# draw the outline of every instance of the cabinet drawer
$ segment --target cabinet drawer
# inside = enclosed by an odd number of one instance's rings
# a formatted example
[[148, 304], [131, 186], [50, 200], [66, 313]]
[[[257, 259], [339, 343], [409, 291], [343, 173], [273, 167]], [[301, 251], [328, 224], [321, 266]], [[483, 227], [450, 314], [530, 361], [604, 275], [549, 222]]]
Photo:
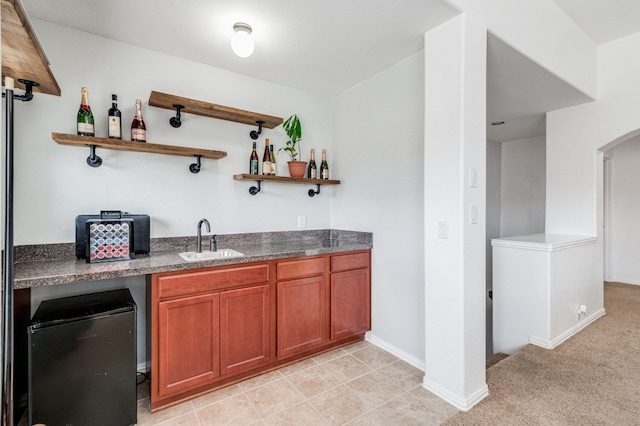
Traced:
[[268, 282], [269, 278], [269, 268], [268, 264], [229, 268], [217, 270], [196, 272], [165, 276], [160, 276], [157, 281], [158, 283], [158, 298], [165, 298], [188, 294], [213, 291], [251, 284]]
[[369, 256], [369, 252], [361, 252], [357, 253], [351, 253], [331, 256], [331, 272], [346, 270], [369, 267], [370, 263]]
[[277, 264], [277, 279], [280, 280], [305, 277], [316, 275], [324, 274], [326, 270], [326, 263], [324, 257], [316, 258], [302, 259], [279, 262]]

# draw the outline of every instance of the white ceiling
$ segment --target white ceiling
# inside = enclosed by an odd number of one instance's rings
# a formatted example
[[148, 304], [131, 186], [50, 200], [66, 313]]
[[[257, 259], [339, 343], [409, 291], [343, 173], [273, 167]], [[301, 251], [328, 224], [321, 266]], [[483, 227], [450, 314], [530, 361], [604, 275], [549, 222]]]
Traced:
[[[320, 1], [274, 0], [21, 0], [29, 16], [105, 37], [321, 95], [334, 96], [423, 49], [423, 34], [456, 15], [457, 11], [442, 0], [326, 0]], [[487, 138], [500, 142], [542, 135], [545, 131], [544, 112], [588, 101], [586, 97], [494, 37], [488, 36], [488, 91], [487, 122], [505, 120], [504, 126], [487, 126]], [[640, 0], [554, 0], [598, 45], [640, 30]], [[252, 26], [256, 49], [250, 58], [239, 58], [232, 53], [229, 42], [235, 22], [247, 22]]]
[[617, 39], [640, 31], [640, 0], [554, 0], [559, 6], [596, 44], [600, 45]]

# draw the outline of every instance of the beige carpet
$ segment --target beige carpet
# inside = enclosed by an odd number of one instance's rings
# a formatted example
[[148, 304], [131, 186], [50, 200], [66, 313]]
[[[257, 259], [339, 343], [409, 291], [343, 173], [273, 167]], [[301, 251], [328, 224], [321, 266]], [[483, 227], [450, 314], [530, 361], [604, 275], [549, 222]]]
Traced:
[[555, 349], [550, 351], [531, 344], [487, 369], [487, 379], [490, 395], [469, 411], [457, 414], [444, 424], [453, 425], [640, 425], [640, 286], [612, 283], [605, 283], [605, 315]]

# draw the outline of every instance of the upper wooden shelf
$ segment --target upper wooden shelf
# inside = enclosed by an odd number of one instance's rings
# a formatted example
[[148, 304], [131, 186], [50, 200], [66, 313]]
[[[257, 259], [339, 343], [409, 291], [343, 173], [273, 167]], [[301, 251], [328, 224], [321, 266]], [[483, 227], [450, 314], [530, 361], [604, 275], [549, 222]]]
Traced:
[[283, 122], [282, 118], [233, 108], [173, 95], [152, 91], [149, 98], [149, 105], [176, 111], [175, 103], [183, 106], [181, 112], [194, 114], [212, 118], [227, 120], [245, 124], [254, 125], [259, 121], [264, 121], [263, 127], [271, 129], [279, 125]]
[[24, 89], [24, 85], [17, 80], [20, 79], [30, 80], [39, 83], [41, 86], [34, 86], [33, 91], [57, 96], [61, 96], [61, 91], [49, 67], [49, 63], [31, 25], [22, 6], [18, 0], [2, 0], [1, 13], [1, 25], [2, 75], [3, 83], [6, 76], [15, 79], [15, 87]]
[[246, 174], [238, 174], [233, 176], [235, 180], [263, 181], [270, 181], [286, 183], [306, 184], [315, 185], [336, 185], [341, 183], [340, 180], [322, 179], [299, 178], [295, 178], [282, 176], [264, 175]]
[[198, 156], [211, 159], [220, 159], [226, 157], [227, 153], [223, 151], [209, 150], [143, 142], [137, 142], [104, 138], [82, 136], [58, 133], [52, 133], [52, 139], [59, 144], [74, 146], [95, 146], [108, 149], [117, 150], [141, 152], [154, 153], [178, 156], [185, 156], [189, 157]]

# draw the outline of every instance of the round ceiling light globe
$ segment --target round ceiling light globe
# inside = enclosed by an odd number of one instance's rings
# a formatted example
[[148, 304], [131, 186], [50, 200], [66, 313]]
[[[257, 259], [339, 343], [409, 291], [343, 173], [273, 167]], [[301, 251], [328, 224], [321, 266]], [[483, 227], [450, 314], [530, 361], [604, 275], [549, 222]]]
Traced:
[[234, 53], [240, 57], [245, 58], [250, 56], [253, 52], [255, 47], [254, 42], [250, 34], [249, 30], [241, 27], [236, 29], [236, 31], [231, 40], [231, 46]]

